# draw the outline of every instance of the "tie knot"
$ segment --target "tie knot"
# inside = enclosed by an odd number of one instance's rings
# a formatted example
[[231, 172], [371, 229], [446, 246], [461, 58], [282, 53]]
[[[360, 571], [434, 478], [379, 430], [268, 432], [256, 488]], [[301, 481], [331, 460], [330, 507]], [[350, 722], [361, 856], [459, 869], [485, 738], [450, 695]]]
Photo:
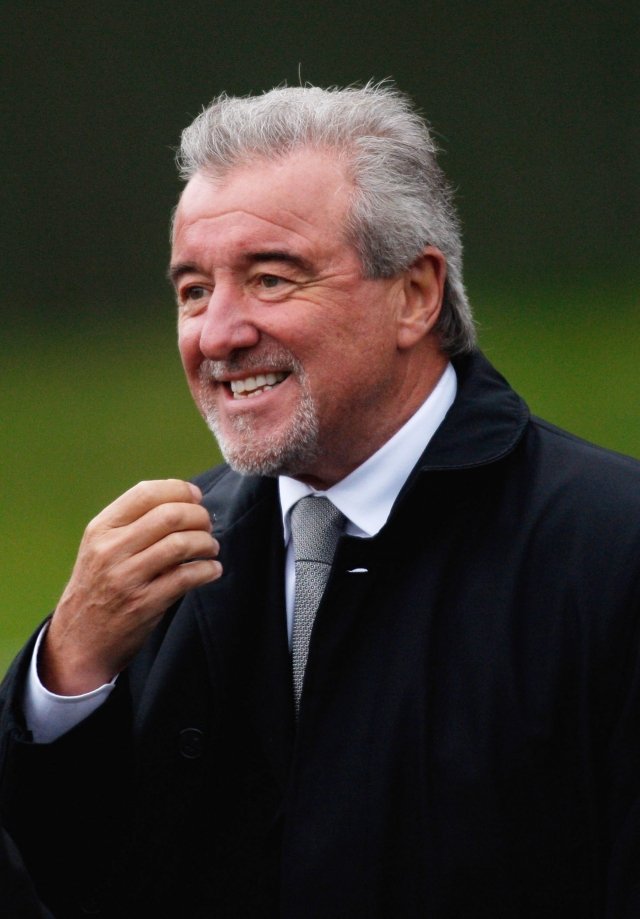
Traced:
[[291, 528], [295, 560], [322, 562], [331, 566], [337, 542], [346, 522], [344, 515], [325, 497], [315, 497], [310, 495], [299, 500], [294, 506], [291, 513]]

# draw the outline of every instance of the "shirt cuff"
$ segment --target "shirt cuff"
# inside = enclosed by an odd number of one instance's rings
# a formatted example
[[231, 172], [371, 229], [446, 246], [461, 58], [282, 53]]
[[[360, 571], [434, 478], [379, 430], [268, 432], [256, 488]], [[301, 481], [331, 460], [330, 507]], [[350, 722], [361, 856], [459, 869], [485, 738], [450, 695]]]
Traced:
[[37, 663], [41, 643], [48, 626], [47, 623], [39, 634], [31, 660], [23, 702], [23, 709], [27, 727], [31, 732], [35, 743], [49, 743], [57, 739], [91, 714], [107, 699], [115, 685], [116, 678], [88, 693], [75, 696], [62, 696], [52, 693], [44, 687], [38, 676]]

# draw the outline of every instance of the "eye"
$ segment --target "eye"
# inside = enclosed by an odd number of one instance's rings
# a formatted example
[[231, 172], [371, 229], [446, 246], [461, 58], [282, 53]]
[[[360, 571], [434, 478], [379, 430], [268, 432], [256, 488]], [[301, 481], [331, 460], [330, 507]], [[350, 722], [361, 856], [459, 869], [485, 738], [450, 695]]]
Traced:
[[186, 288], [183, 294], [183, 299], [190, 301], [196, 301], [201, 299], [206, 296], [207, 292], [205, 288], [201, 286], [196, 285]]
[[277, 276], [271, 275], [261, 275], [260, 281], [263, 287], [267, 289], [273, 289], [283, 282], [283, 279]]
[[278, 302], [286, 299], [294, 293], [298, 286], [296, 282], [290, 278], [268, 273], [257, 273], [249, 277], [248, 282], [254, 296], [262, 300], [272, 302]]

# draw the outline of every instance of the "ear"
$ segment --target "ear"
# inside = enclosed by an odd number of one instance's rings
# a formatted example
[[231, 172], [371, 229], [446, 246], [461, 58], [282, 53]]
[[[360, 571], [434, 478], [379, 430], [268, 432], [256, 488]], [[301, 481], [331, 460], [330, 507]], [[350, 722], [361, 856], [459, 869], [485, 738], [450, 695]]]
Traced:
[[401, 350], [410, 349], [431, 332], [439, 316], [442, 305], [446, 275], [446, 259], [439, 249], [428, 246], [403, 276], [404, 286], [397, 317], [397, 345]]

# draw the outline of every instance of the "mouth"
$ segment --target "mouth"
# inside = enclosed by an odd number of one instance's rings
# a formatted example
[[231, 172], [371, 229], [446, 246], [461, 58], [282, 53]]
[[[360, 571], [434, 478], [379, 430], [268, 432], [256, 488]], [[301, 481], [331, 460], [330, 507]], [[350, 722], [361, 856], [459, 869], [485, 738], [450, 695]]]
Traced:
[[230, 388], [234, 399], [244, 399], [254, 397], [262, 394], [278, 386], [290, 375], [289, 372], [279, 371], [260, 374], [226, 382], [224, 385]]

